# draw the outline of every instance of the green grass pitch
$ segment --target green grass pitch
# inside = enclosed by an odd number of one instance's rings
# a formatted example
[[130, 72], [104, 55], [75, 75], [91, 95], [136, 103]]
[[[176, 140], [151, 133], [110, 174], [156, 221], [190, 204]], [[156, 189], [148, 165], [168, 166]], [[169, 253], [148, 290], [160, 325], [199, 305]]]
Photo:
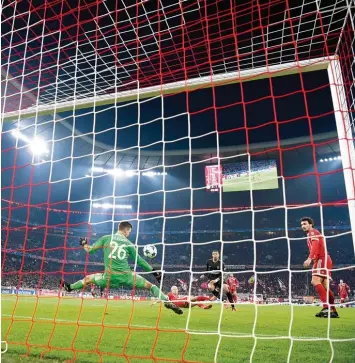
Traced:
[[[340, 319], [326, 319], [313, 317], [320, 307], [300, 306], [270, 306], [238, 305], [238, 311], [233, 313], [216, 304], [209, 310], [203, 310], [195, 307], [189, 312], [186, 308], [183, 315], [179, 316], [157, 304], [153, 306], [147, 301], [126, 301], [91, 299], [45, 297], [41, 298], [25, 296], [10, 296], [2, 295], [2, 341], [6, 336], [8, 343], [8, 352], [2, 355], [2, 362], [9, 363], [26, 362], [56, 363], [71, 359], [81, 362], [105, 362], [123, 363], [158, 362], [162, 363], [175, 362], [215, 362], [226, 363], [249, 362], [252, 353], [252, 362], [272, 363], [287, 362], [291, 344], [290, 361], [296, 363], [324, 363], [330, 361], [333, 353], [333, 363], [346, 363], [355, 361], [355, 341], [350, 339], [355, 337], [355, 309], [339, 309]], [[328, 329], [332, 344], [327, 340]], [[294, 320], [289, 331], [291, 319]], [[291, 342], [289, 334], [295, 339]], [[253, 339], [253, 331], [257, 338]]]
[[252, 185], [253, 190], [278, 189], [278, 182], [277, 169], [276, 169], [261, 171], [257, 175], [252, 173], [252, 180], [250, 181], [249, 175], [245, 175], [234, 179], [225, 179], [223, 182], [223, 191], [226, 192], [241, 191], [245, 191], [250, 190], [250, 182]]

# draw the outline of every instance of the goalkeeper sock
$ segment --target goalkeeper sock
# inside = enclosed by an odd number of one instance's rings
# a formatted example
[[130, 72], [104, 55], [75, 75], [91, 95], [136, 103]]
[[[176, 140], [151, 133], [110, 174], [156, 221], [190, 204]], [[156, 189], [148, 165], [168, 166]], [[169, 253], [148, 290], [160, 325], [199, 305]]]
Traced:
[[167, 296], [155, 285], [152, 285], [151, 289], [150, 290], [154, 296], [155, 297], [162, 299], [160, 300], [165, 300], [165, 301], [169, 300]]
[[231, 304], [231, 307], [234, 308], [234, 303], [233, 296], [229, 291], [225, 293], [227, 294], [226, 295], [228, 300]]
[[70, 287], [72, 290], [76, 290], [81, 289], [84, 287], [84, 280], [80, 280], [70, 285]]
[[327, 292], [323, 285], [321, 284], [319, 284], [315, 286], [314, 287], [320, 298], [320, 299], [323, 303], [323, 308], [329, 308], [328, 304], [327, 303]]
[[336, 312], [337, 311], [335, 306], [334, 303], [335, 301], [333, 300], [335, 300], [333, 292], [332, 292], [329, 287], [328, 297], [329, 299], [330, 308], [331, 306], [332, 311]]

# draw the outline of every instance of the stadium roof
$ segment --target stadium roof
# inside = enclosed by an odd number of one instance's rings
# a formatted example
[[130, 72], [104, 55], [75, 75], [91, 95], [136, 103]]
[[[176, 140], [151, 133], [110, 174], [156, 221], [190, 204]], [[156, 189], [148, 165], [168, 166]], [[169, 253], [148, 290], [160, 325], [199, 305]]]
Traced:
[[[5, 76], [3, 89], [5, 93], [4, 112], [22, 111], [35, 105], [54, 104], [58, 107], [61, 102], [78, 102], [89, 97], [113, 94], [128, 90], [142, 89], [194, 78], [223, 74], [334, 55], [338, 51], [342, 33], [350, 12], [350, 5], [347, 0], [328, 1], [322, 0], [302, 2], [295, 0], [284, 1], [260, 0], [257, 5], [249, 0], [227, 1], [180, 1], [175, 0], [143, 1], [111, 0], [90, 2], [84, 7], [76, 0], [63, 3], [51, 2], [34, 6], [25, 1], [19, 2], [15, 6], [3, 6], [2, 41], [2, 54]], [[29, 91], [18, 90], [13, 81], [19, 82]], [[31, 94], [36, 95], [36, 102], [31, 98]], [[27, 31], [24, 24], [31, 24]], [[60, 11], [61, 21], [57, 20]]]

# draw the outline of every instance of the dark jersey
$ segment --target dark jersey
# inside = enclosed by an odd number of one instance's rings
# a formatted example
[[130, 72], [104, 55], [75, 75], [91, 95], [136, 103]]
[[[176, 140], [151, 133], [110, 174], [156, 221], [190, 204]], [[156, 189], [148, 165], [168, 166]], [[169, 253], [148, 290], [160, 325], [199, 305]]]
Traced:
[[222, 271], [225, 271], [225, 266], [223, 262], [219, 260], [215, 262], [214, 263], [213, 259], [209, 259], [208, 261], [207, 259], [206, 266], [207, 276], [209, 280], [214, 280], [219, 278], [221, 280], [218, 282], [222, 283], [223, 282]]

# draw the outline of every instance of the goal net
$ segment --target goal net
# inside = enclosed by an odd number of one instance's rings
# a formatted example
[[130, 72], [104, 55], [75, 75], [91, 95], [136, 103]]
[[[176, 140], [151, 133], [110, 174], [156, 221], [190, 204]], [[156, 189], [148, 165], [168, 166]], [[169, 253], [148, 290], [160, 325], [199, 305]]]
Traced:
[[[151, 1], [105, 0], [17, 1], [2, 1], [2, 122], [1, 165], [2, 349], [11, 360], [23, 354], [34, 359], [85, 362], [301, 362], [351, 361], [354, 354], [354, 272], [355, 243], [354, 58], [354, 0], [341, 0], [330, 3], [316, 0], [298, 2], [278, 0], [260, 1]], [[137, 258], [129, 260], [132, 270], [167, 293], [176, 285], [180, 296], [192, 300], [181, 316], [167, 310], [151, 291], [126, 285], [101, 287], [90, 284], [67, 293], [59, 284], [60, 278], [71, 284], [93, 274], [104, 274], [104, 251], [87, 254], [78, 241], [86, 237], [90, 246], [102, 236], [115, 236], [121, 221], [129, 221], [133, 227], [129, 238], [149, 264], [162, 274], [161, 282], [140, 267]], [[326, 248], [333, 261], [330, 290], [334, 292], [336, 307], [347, 306], [338, 312], [341, 319], [314, 318], [322, 304], [312, 284], [312, 269], [302, 267], [309, 254], [306, 237], [300, 228], [301, 217], [313, 217], [317, 229], [325, 237]], [[223, 282], [233, 276], [237, 281], [235, 312], [220, 288], [219, 300], [194, 302], [194, 297], [212, 299], [206, 262], [217, 251], [226, 268], [219, 267]], [[337, 287], [341, 279], [348, 285], [346, 300], [341, 302]], [[157, 248], [156, 258], [143, 256], [143, 247], [150, 244]]]

